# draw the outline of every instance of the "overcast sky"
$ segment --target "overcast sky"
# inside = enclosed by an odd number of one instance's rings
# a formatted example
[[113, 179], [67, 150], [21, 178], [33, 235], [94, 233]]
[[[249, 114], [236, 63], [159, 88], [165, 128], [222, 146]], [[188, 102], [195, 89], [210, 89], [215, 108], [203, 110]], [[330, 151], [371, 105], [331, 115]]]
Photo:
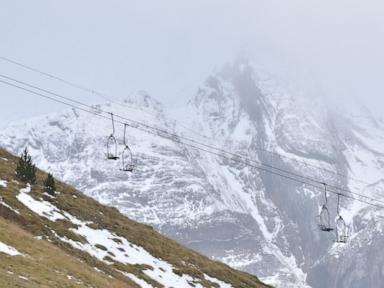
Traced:
[[[240, 54], [246, 54], [283, 84], [302, 91], [312, 98], [324, 93], [329, 98], [347, 101], [357, 98], [379, 115], [384, 109], [383, 85], [384, 65], [384, 5], [382, 0], [191, 0], [107, 0], [68, 0], [64, 1], [42, 0], [2, 1], [0, 11], [0, 56], [9, 58], [117, 97], [129, 96], [136, 90], [145, 90], [158, 99], [169, 103], [186, 95], [209, 75], [214, 69], [235, 58]], [[16, 92], [0, 83], [0, 121], [3, 125], [9, 121], [59, 109], [56, 105], [27, 94]], [[41, 77], [14, 67], [0, 60], [0, 73], [47, 87], [67, 92], [61, 85], [45, 80]], [[89, 101], [99, 101], [101, 99], [73, 90], [70, 96]]]

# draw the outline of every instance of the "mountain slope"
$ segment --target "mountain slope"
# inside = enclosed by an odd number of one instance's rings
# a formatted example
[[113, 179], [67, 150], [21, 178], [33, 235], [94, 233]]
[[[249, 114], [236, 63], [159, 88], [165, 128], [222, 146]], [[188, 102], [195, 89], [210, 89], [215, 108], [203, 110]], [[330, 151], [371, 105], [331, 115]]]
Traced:
[[[60, 113], [43, 116], [9, 125], [0, 135], [0, 144], [18, 154], [28, 145], [38, 165], [103, 203], [113, 206], [132, 219], [149, 224], [168, 236], [214, 259], [223, 261], [231, 266], [254, 274], [277, 287], [310, 287], [319, 288], [336, 286], [345, 288], [380, 287], [384, 276], [368, 267], [381, 263], [378, 252], [383, 235], [380, 228], [381, 210], [350, 199], [341, 198], [341, 213], [351, 227], [351, 242], [344, 246], [333, 243], [334, 235], [318, 232], [316, 215], [323, 200], [323, 187], [315, 188], [272, 175], [264, 171], [194, 149], [186, 145], [130, 128], [128, 140], [138, 164], [133, 174], [119, 172], [119, 162], [105, 162], [105, 141], [112, 128], [109, 122], [76, 110], [65, 110]], [[359, 108], [354, 115], [347, 115], [334, 110], [321, 99], [309, 99], [289, 94], [275, 85], [271, 80], [257, 74], [249, 63], [236, 63], [212, 74], [199, 88], [186, 107], [176, 114], [190, 129], [185, 129], [169, 117], [169, 112], [143, 92], [136, 100], [127, 99], [122, 103], [104, 104], [101, 108], [178, 134], [184, 135], [267, 164], [380, 199], [384, 201], [381, 191], [384, 170], [383, 135], [384, 125]], [[332, 220], [336, 215], [336, 198], [333, 194], [328, 197]], [[365, 260], [358, 266], [352, 261], [357, 253]], [[117, 124], [117, 136], [121, 145], [123, 126]]]
[[[273, 280], [273, 284], [283, 283], [288, 287], [298, 287], [305, 284], [305, 275], [284, 239], [279, 239], [279, 245], [270, 241], [278, 236], [271, 226], [274, 220], [263, 221], [264, 216], [279, 221], [278, 210], [265, 194], [268, 187], [264, 187], [258, 171], [194, 150], [187, 146], [130, 128], [128, 132], [128, 141], [138, 165], [134, 173], [130, 174], [119, 171], [119, 163], [105, 161], [105, 142], [112, 129], [112, 123], [77, 110], [66, 110], [61, 114], [38, 117], [30, 121], [15, 123], [3, 131], [0, 140], [2, 145], [16, 153], [28, 146], [36, 162], [41, 167], [52, 172], [58, 177], [101, 202], [118, 208], [121, 212], [138, 221], [152, 225], [162, 233], [190, 247], [216, 259], [255, 274], [259, 272], [268, 280]], [[138, 100], [121, 104], [108, 104], [101, 106], [103, 110], [112, 111], [118, 115], [129, 115], [130, 118], [171, 131], [175, 129], [174, 124], [165, 114], [160, 104], [152, 100], [146, 95], [139, 95]], [[121, 144], [123, 128], [121, 124], [116, 126], [117, 136]], [[209, 121], [203, 121], [204, 125], [210, 125]], [[267, 266], [261, 259], [266, 260]]]
[[57, 182], [57, 195], [53, 197], [45, 193], [40, 184], [47, 174], [38, 170], [38, 183], [32, 187], [18, 182], [14, 174], [17, 158], [0, 148], [0, 252], [1, 264], [0, 271], [0, 286], [5, 287], [181, 287], [266, 287], [253, 276], [234, 270], [223, 264], [208, 259], [155, 232], [151, 227], [130, 220], [120, 214], [116, 209], [103, 206], [64, 183]]
[[[323, 99], [308, 99], [298, 96], [292, 96], [279, 89], [269, 80], [262, 80], [247, 63], [230, 66], [210, 77], [192, 100], [190, 110], [194, 114], [190, 118], [196, 129], [224, 144], [226, 149], [264, 163], [336, 186], [378, 199], [382, 204], [384, 199], [380, 189], [384, 173], [383, 140], [384, 124], [359, 107], [348, 115], [330, 108]], [[290, 270], [292, 274], [299, 276], [302, 270], [301, 285], [313, 287], [380, 287], [384, 276], [368, 268], [381, 262], [380, 257], [373, 257], [380, 246], [380, 239], [384, 237], [380, 220], [384, 210], [342, 197], [341, 202], [341, 212], [351, 228], [351, 241], [345, 246], [333, 243], [334, 235], [321, 233], [317, 229], [316, 218], [319, 206], [323, 200], [323, 190], [287, 180], [255, 170], [250, 178], [241, 166], [236, 168], [234, 163], [221, 163], [228, 166], [227, 178], [229, 183], [240, 182], [240, 187], [220, 186], [221, 193], [230, 195], [233, 190], [247, 192], [252, 195], [257, 191], [258, 196], [249, 201], [245, 200], [242, 208], [236, 203], [228, 206], [252, 215], [262, 229], [262, 234], [266, 242], [260, 250], [264, 252], [266, 247], [272, 247], [262, 259], [275, 257], [275, 276], [270, 277], [277, 287], [285, 287], [284, 270], [278, 271], [280, 265], [297, 269]], [[227, 263], [254, 273], [261, 270], [252, 270], [256, 262], [230, 262], [245, 250], [235, 253], [230, 249]], [[329, 202], [332, 220], [336, 217], [336, 196], [331, 194]], [[360, 266], [353, 263], [356, 253], [363, 256]], [[291, 254], [296, 263], [292, 264], [281, 256]], [[222, 174], [221, 170], [215, 169], [213, 173]], [[299, 287], [299, 282], [292, 287]], [[249, 255], [252, 250], [244, 253]]]
[[[190, 119], [196, 129], [224, 144], [226, 149], [264, 163], [333, 185], [377, 199], [383, 203], [383, 195], [380, 191], [384, 171], [383, 142], [384, 124], [359, 107], [348, 115], [329, 107], [323, 99], [308, 99], [298, 96], [292, 96], [279, 89], [269, 80], [264, 80], [245, 62], [228, 67], [210, 77], [191, 101], [189, 111], [193, 111]], [[382, 274], [368, 268], [382, 262], [375, 252], [381, 248], [380, 241], [384, 237], [380, 220], [384, 210], [342, 197], [341, 202], [341, 212], [351, 229], [351, 241], [345, 246], [333, 243], [334, 235], [319, 232], [316, 224], [319, 206], [323, 200], [323, 190], [287, 180], [255, 170], [250, 178], [241, 166], [236, 168], [234, 163], [221, 163], [228, 166], [228, 183], [241, 182], [240, 187], [220, 186], [221, 193], [230, 195], [233, 190], [247, 192], [253, 196], [256, 190], [258, 195], [250, 201], [244, 200], [243, 208], [229, 204], [228, 206], [252, 215], [261, 228], [265, 243], [260, 250], [264, 252], [266, 247], [272, 247], [262, 259], [275, 257], [275, 277], [272, 271], [270, 279], [279, 287], [286, 287], [283, 267], [299, 278], [294, 287], [301, 285], [313, 287], [379, 287], [384, 279]], [[252, 254], [251, 249], [244, 253], [244, 248], [237, 252], [229, 249], [228, 264], [264, 276], [263, 272], [253, 268], [257, 261], [235, 261], [239, 255]], [[336, 196], [331, 194], [329, 202], [332, 220], [336, 217]], [[284, 259], [284, 255], [293, 255], [294, 265]], [[353, 255], [361, 255], [361, 263], [356, 266]], [[214, 172], [220, 174], [222, 169]]]

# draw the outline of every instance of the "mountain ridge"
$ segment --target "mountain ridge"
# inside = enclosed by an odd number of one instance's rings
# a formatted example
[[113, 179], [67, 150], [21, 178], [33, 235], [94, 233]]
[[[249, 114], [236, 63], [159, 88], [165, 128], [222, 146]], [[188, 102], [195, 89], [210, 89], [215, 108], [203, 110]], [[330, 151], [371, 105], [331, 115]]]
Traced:
[[[316, 217], [323, 198], [323, 190], [285, 180], [234, 161], [211, 155], [171, 141], [130, 129], [128, 142], [137, 160], [137, 170], [131, 175], [121, 174], [117, 163], [113, 164], [104, 162], [105, 138], [111, 132], [111, 123], [91, 118], [80, 111], [74, 115], [70, 109], [60, 113], [44, 117], [27, 124], [10, 125], [0, 136], [0, 143], [18, 153], [27, 145], [32, 145], [32, 152], [38, 164], [102, 202], [114, 206], [132, 218], [155, 226], [157, 230], [215, 259], [222, 260], [234, 267], [256, 274], [265, 281], [279, 287], [358, 287], [370, 281], [370, 270], [364, 270], [363, 282], [348, 280], [344, 286], [343, 281], [360, 274], [345, 272], [339, 276], [337, 259], [350, 256], [353, 244], [342, 247], [333, 243], [332, 235], [321, 234], [317, 229]], [[374, 123], [367, 117], [365, 121], [335, 112], [319, 99], [313, 102], [290, 95], [269, 81], [261, 79], [247, 63], [236, 63], [210, 76], [191, 99], [185, 111], [179, 112], [193, 131], [199, 131], [204, 142], [286, 170], [320, 180], [352, 191], [363, 191], [368, 196], [376, 193], [374, 183], [380, 183], [384, 162], [380, 147], [384, 141], [380, 122]], [[342, 198], [341, 211], [352, 228], [351, 241], [357, 241], [355, 234], [375, 232], [375, 226], [364, 227], [364, 221], [374, 221], [380, 214], [377, 210], [350, 199]], [[181, 135], [190, 134], [167, 117], [168, 111], [158, 108], [165, 113], [143, 113], [142, 102], [127, 101], [136, 108], [129, 110], [129, 117]], [[126, 107], [116, 103], [102, 106], [120, 115], [127, 115]], [[334, 218], [336, 210], [335, 198], [331, 194], [329, 207]], [[117, 126], [117, 135], [120, 142], [122, 137], [122, 126]], [[60, 123], [61, 127], [48, 124], [50, 119]], [[366, 185], [354, 179], [365, 178]], [[351, 260], [348, 269], [355, 269]]]

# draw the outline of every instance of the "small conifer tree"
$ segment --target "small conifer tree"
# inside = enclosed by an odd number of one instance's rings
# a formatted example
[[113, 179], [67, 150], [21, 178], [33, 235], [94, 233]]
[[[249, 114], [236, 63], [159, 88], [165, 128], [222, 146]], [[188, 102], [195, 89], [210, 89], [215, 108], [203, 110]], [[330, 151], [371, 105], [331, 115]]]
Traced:
[[49, 195], [54, 196], [55, 194], [56, 189], [55, 185], [55, 181], [54, 178], [52, 174], [48, 173], [46, 180], [45, 179], [44, 183], [45, 193], [46, 191]]
[[32, 157], [29, 155], [28, 150], [26, 147], [24, 151], [21, 155], [18, 162], [16, 170], [16, 175], [19, 179], [25, 183], [35, 184], [36, 180], [36, 168], [32, 161]]

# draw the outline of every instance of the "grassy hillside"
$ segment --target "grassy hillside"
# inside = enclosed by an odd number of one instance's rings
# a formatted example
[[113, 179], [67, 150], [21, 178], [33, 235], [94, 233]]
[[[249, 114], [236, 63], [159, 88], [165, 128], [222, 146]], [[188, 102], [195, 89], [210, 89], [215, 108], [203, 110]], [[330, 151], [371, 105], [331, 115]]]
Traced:
[[[29, 191], [24, 183], [19, 182], [15, 175], [15, 169], [18, 158], [0, 148], [0, 242], [17, 249], [22, 255], [11, 256], [0, 252], [0, 287], [168, 287], [165, 278], [170, 277], [177, 283], [187, 283], [191, 287], [270, 287], [261, 283], [256, 277], [233, 269], [221, 263], [213, 261], [159, 234], [150, 227], [128, 219], [113, 208], [104, 206], [71, 187], [56, 180], [57, 195], [52, 197], [44, 193], [42, 185], [47, 173], [39, 170], [37, 174], [37, 184], [33, 185]], [[179, 287], [184, 288], [184, 284], [173, 284], [175, 288]]]

